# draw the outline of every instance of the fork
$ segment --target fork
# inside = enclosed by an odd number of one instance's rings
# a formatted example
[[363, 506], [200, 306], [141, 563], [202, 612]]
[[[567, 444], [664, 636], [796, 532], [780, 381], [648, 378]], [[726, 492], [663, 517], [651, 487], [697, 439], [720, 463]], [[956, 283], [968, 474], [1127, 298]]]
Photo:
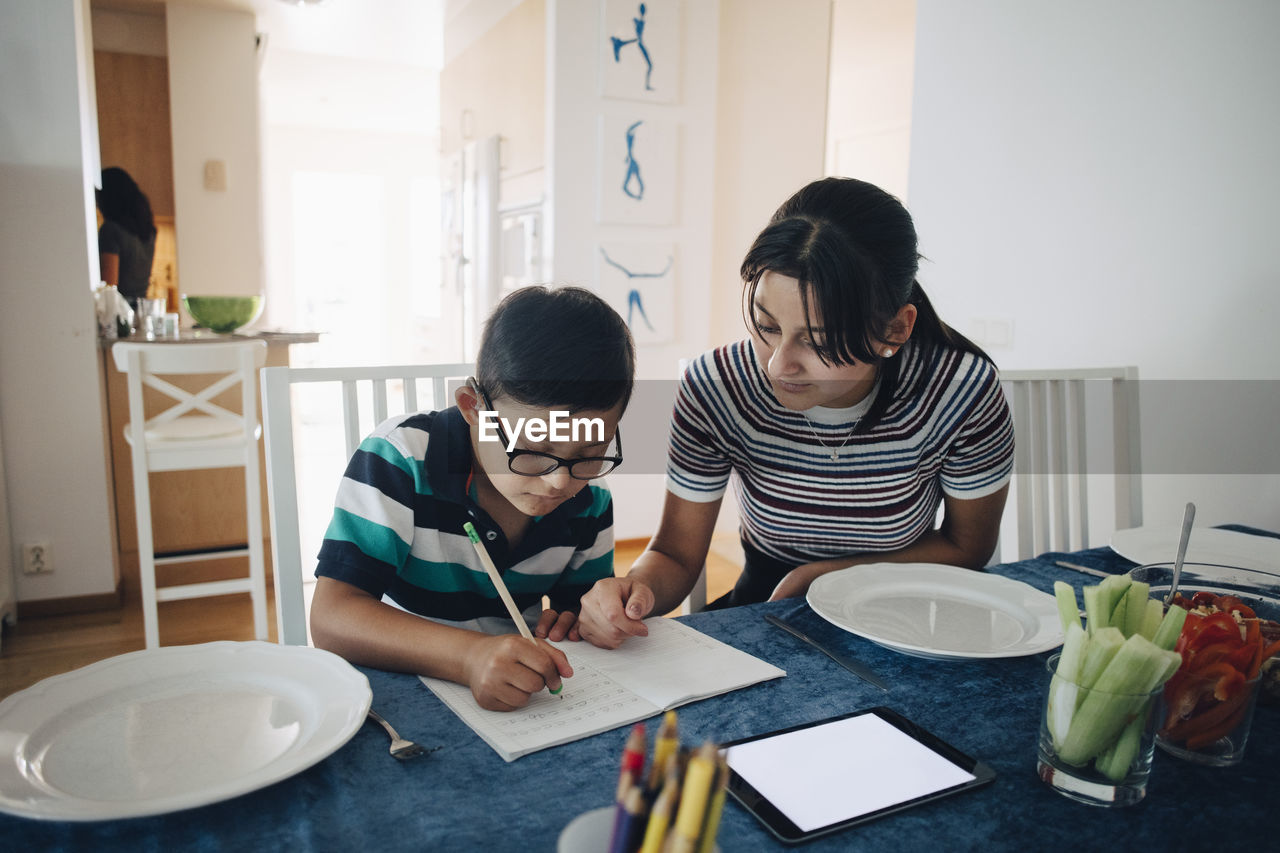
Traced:
[[384, 719], [370, 708], [367, 716], [382, 726], [391, 738], [390, 755], [400, 760], [407, 760], [423, 754], [428, 751], [417, 743], [402, 738], [394, 728]]

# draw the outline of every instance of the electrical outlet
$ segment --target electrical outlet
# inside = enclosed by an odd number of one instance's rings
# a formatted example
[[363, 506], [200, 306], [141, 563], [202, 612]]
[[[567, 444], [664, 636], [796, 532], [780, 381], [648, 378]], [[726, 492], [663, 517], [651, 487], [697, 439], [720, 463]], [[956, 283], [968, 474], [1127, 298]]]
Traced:
[[26, 575], [51, 573], [53, 569], [50, 546], [47, 542], [23, 544], [23, 571]]

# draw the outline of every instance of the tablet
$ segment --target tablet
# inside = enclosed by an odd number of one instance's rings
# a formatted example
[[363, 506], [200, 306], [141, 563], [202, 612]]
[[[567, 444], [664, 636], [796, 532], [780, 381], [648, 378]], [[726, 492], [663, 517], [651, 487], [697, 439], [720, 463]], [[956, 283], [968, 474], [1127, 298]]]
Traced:
[[795, 843], [830, 833], [989, 783], [996, 777], [991, 768], [957, 750], [889, 708], [877, 707], [735, 741], [722, 745], [730, 769], [729, 792], [782, 842]]

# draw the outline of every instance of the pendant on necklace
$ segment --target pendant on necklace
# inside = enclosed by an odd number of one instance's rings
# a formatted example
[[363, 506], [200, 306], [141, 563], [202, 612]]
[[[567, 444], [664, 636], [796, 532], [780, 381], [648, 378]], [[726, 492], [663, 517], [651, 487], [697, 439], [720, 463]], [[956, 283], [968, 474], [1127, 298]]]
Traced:
[[831, 455], [831, 461], [838, 461], [838, 456], [839, 452], [838, 449], [833, 449]]

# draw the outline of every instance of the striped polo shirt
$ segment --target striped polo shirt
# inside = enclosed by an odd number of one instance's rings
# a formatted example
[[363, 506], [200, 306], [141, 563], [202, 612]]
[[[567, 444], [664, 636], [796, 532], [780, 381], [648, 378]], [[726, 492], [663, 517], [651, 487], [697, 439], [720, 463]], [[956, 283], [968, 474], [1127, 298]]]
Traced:
[[[980, 357], [945, 348], [923, 350], [912, 341], [900, 349], [900, 384], [881, 421], [865, 432], [850, 432], [870, 407], [879, 385], [860, 403], [844, 410], [816, 407], [803, 413], [787, 409], [776, 400], [747, 340], [704, 353], [689, 365], [680, 386], [673, 412], [666, 487], [674, 495], [697, 503], [720, 499], [733, 472], [743, 540], [769, 556], [793, 565], [865, 552], [888, 551], [906, 547], [932, 528], [943, 494], [970, 500], [995, 493], [1010, 480], [1014, 440], [1011, 417], [994, 366]], [[830, 454], [845, 441], [834, 462]]]
[[612, 501], [603, 480], [593, 481], [547, 515], [535, 518], [518, 546], [511, 549], [500, 527], [467, 491], [472, 463], [469, 426], [455, 406], [442, 411], [397, 416], [379, 425], [361, 444], [348, 465], [337, 492], [334, 513], [320, 550], [317, 575], [341, 580], [420, 615], [454, 621], [508, 616], [462, 525], [473, 522], [518, 607], [529, 617], [541, 612], [541, 596], [550, 595], [552, 609], [577, 611], [580, 598], [597, 580], [613, 574]]

